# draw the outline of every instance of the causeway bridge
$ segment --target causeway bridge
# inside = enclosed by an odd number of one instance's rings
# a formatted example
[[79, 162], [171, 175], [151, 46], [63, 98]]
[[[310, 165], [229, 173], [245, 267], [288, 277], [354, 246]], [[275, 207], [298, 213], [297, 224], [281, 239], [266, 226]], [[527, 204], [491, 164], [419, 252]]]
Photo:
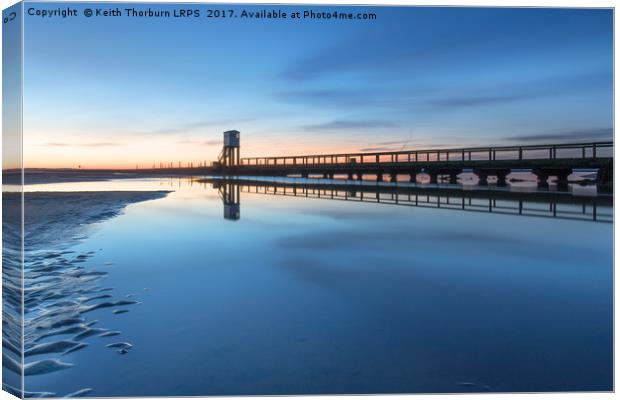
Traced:
[[371, 152], [240, 158], [239, 154], [240, 144], [238, 131], [226, 131], [224, 135], [224, 147], [218, 160], [209, 168], [210, 172], [225, 176], [281, 176], [320, 177], [332, 179], [337, 176], [352, 180], [368, 179], [369, 176], [379, 181], [387, 180], [396, 182], [399, 176], [406, 175], [411, 182], [415, 182], [417, 175], [422, 173], [428, 175], [431, 183], [437, 183], [439, 178], [447, 178], [450, 183], [457, 183], [457, 176], [464, 172], [472, 172], [478, 177], [480, 185], [487, 185], [489, 177], [495, 177], [498, 186], [507, 185], [506, 178], [512, 171], [530, 171], [537, 176], [539, 184], [543, 186], [547, 184], [550, 177], [554, 177], [556, 182], [560, 186], [568, 184], [568, 177], [575, 169], [587, 169], [596, 171], [595, 183], [611, 187], [613, 183], [613, 142], [568, 143], [515, 146], [499, 146]]
[[443, 180], [455, 184], [460, 173], [471, 172], [477, 176], [479, 186], [489, 185], [491, 176], [496, 186], [507, 186], [507, 175], [513, 172], [530, 172], [536, 176], [540, 187], [549, 185], [549, 178], [553, 178], [557, 187], [568, 186], [568, 176], [577, 171], [591, 171], [590, 178], [586, 179], [602, 188], [609, 189], [613, 188], [613, 141], [524, 145], [473, 147], [392, 151], [253, 157], [241, 158], [240, 153], [240, 132], [233, 130], [224, 132], [224, 145], [217, 161], [194, 166], [176, 168], [173, 163], [161, 163], [159, 168], [146, 169], [142, 172], [196, 175], [201, 174], [215, 176], [258, 176], [318, 178], [334, 179], [390, 181], [395, 182], [405, 179], [415, 183], [419, 174], [425, 174], [431, 185]]

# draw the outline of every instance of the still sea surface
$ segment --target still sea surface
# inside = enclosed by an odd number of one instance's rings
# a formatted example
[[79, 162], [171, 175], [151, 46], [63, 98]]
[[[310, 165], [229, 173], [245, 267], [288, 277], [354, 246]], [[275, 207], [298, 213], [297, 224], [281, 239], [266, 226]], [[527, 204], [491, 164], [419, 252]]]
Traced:
[[[82, 264], [86, 269], [107, 272], [99, 278], [101, 286], [117, 298], [135, 299], [135, 303], [95, 309], [84, 314], [86, 322], [117, 334], [111, 337], [94, 335], [79, 340], [89, 345], [69, 354], [52, 356], [73, 367], [25, 378], [26, 391], [55, 393], [60, 396], [89, 388], [88, 396], [304, 394], [612, 390], [612, 359], [613, 227], [611, 223], [416, 207], [240, 193], [240, 219], [224, 220], [222, 200], [213, 185], [169, 178], [33, 185], [25, 187], [30, 191], [172, 190], [165, 197], [129, 204], [121, 214], [86, 227], [86, 234], [61, 249], [89, 255]], [[126, 353], [107, 344], [129, 343]]]

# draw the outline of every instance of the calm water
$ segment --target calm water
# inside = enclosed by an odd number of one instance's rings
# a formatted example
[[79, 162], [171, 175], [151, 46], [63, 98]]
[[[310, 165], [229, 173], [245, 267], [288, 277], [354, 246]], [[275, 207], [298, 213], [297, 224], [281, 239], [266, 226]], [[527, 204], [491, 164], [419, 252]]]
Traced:
[[[88, 228], [88, 235], [69, 249], [79, 254], [94, 251], [85, 266], [110, 273], [101, 280], [118, 297], [129, 295], [141, 303], [125, 307], [130, 312], [115, 315], [109, 307], [86, 313], [87, 321], [98, 320], [97, 326], [122, 332], [118, 337], [87, 337], [88, 347], [57, 358], [75, 366], [47, 374], [26, 377], [26, 390], [64, 394], [91, 387], [93, 396], [419, 392], [612, 390], [612, 224], [425, 208], [241, 193], [240, 220], [223, 219], [223, 206], [217, 190], [208, 185], [165, 179], [42, 185], [30, 187], [37, 190], [175, 190], [166, 197], [129, 205], [122, 214]], [[134, 346], [124, 355], [105, 346], [114, 342], [129, 342]]]

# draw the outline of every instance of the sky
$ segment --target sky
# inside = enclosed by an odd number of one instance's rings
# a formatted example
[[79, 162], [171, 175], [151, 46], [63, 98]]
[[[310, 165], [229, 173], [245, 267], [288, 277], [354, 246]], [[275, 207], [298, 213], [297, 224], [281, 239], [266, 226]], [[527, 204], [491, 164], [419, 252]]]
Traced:
[[[276, 6], [287, 13], [300, 10], [370, 12], [377, 14], [377, 20], [273, 20], [205, 18], [206, 8], [256, 11], [275, 7], [237, 6], [200, 6], [202, 17], [165, 19], [82, 17], [84, 5], [72, 3], [68, 6], [78, 9], [79, 17], [62, 19], [25, 16], [24, 38], [24, 163], [26, 167], [143, 168], [164, 162], [198, 162], [216, 160], [221, 148], [223, 131], [233, 129], [241, 131], [241, 157], [495, 145], [574, 142], [611, 139], [613, 135], [612, 11], [603, 9], [363, 7]], [[184, 8], [177, 4], [150, 6], [151, 10]], [[137, 9], [148, 9], [147, 5], [133, 5]], [[26, 3], [40, 9], [42, 4]]]
[[[3, 78], [2, 85], [2, 158], [3, 170], [21, 167], [22, 162], [21, 131], [21, 120], [20, 115], [22, 98], [20, 33], [22, 29], [21, 19], [12, 19], [11, 24], [7, 23], [3, 25], [2, 38], [2, 74]], [[10, 19], [13, 12], [16, 16], [20, 9], [18, 5], [14, 5], [2, 11], [3, 19]]]

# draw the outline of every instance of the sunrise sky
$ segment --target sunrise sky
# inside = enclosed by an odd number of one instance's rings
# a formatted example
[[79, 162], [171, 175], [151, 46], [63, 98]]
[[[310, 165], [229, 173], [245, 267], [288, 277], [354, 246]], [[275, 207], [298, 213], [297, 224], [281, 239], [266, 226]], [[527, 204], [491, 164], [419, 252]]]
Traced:
[[[223, 130], [241, 130], [242, 156], [277, 155], [521, 143], [560, 142], [612, 139], [612, 10], [408, 8], [373, 7], [361, 11], [377, 13], [376, 21], [351, 21], [212, 19], [204, 17], [185, 19], [86, 18], [44, 19], [31, 16], [25, 17], [24, 118], [24, 162], [26, 167], [149, 167], [158, 162], [215, 160], [220, 150]], [[278, 6], [285, 11], [304, 10], [310, 6]], [[149, 6], [153, 9], [183, 8], [179, 6]], [[81, 16], [85, 6], [71, 3]], [[237, 5], [236, 9], [258, 10], [262, 8]], [[311, 6], [316, 10], [331, 10], [325, 6]]]

